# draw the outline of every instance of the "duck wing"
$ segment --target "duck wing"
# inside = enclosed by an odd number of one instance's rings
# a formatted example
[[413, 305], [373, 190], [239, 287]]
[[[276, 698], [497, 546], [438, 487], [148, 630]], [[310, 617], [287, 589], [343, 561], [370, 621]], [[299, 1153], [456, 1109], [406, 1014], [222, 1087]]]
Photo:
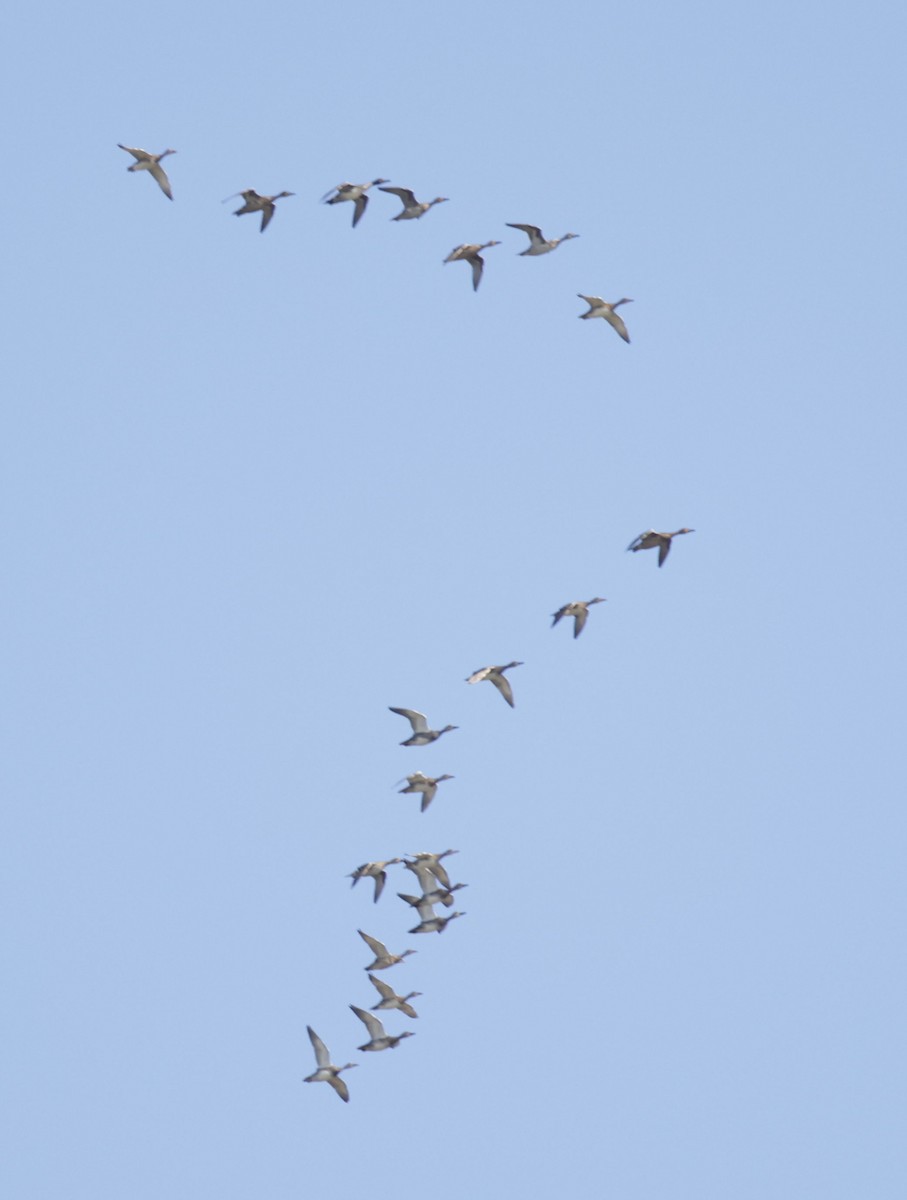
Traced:
[[166, 173], [159, 163], [154, 163], [148, 168], [149, 172], [158, 184], [163, 193], [172, 201], [173, 197], [170, 183]]
[[532, 225], [516, 223], [505, 223], [509, 227], [518, 229], [526, 233], [529, 237], [531, 241], [544, 241], [541, 228]]
[[389, 710], [397, 714], [405, 717], [410, 723], [414, 733], [424, 732], [428, 731], [428, 723], [425, 715], [414, 710], [389, 706]]
[[315, 1053], [318, 1068], [322, 1069], [330, 1066], [330, 1055], [328, 1049], [318, 1035], [314, 1031], [311, 1026], [307, 1026], [307, 1032]]
[[147, 151], [141, 149], [129, 147], [118, 143], [118, 147], [131, 154], [138, 161], [147, 161], [153, 156]]
[[428, 867], [421, 863], [406, 863], [407, 867], [416, 875], [423, 894], [427, 893], [435, 889], [435, 879]]
[[514, 700], [511, 685], [505, 676], [499, 672], [492, 672], [488, 677], [501, 694], [510, 707], [514, 708]]
[[360, 936], [374, 953], [379, 958], [389, 956], [386, 946], [376, 939], [365, 933], [361, 930], [357, 930]]
[[604, 316], [606, 320], [625, 342], [630, 343], [630, 338], [625, 324], [620, 315], [611, 310], [605, 310]]
[[386, 1036], [386, 1033], [380, 1020], [368, 1012], [356, 1006], [351, 1004], [350, 1007], [356, 1016], [365, 1024], [372, 1039], [378, 1039]]
[[390, 186], [391, 187], [381, 186], [378, 191], [394, 194], [398, 196], [405, 207], [413, 207], [418, 203], [414, 194], [411, 190], [405, 188]]
[[370, 973], [368, 977], [379, 993], [384, 1000], [389, 1000], [397, 998], [393, 988]]
[[[429, 865], [429, 870], [441, 886], [446, 889], [450, 890], [450, 879], [444, 867], [438, 862]], [[425, 889], [426, 891], [432, 889]]]

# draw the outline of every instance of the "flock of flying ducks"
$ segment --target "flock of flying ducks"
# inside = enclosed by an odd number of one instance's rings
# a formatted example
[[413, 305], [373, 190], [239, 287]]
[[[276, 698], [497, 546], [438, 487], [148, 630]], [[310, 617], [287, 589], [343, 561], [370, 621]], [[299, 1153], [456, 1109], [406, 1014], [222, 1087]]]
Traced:
[[[349, 875], [353, 887], [361, 879], [372, 879], [374, 883], [374, 903], [378, 901], [386, 884], [388, 866], [401, 864], [415, 875], [420, 891], [418, 896], [398, 891], [397, 896], [418, 913], [419, 923], [409, 930], [410, 934], [442, 933], [450, 922], [466, 914], [458, 910], [443, 916], [434, 911], [438, 903], [449, 909], [454, 901], [453, 893], [467, 885], [452, 882], [440, 860], [458, 852], [449, 849], [438, 853], [422, 852], [403, 859], [398, 857], [363, 864]], [[376, 1011], [396, 1010], [413, 1020], [419, 1015], [409, 1002], [422, 994], [414, 990], [401, 996], [387, 983], [375, 976], [374, 972], [388, 970], [416, 952], [408, 948], [397, 954], [391, 953], [383, 942], [360, 929], [358, 933], [375, 958], [364, 968], [381, 999], [367, 1011], [353, 1004], [348, 1007], [365, 1026], [370, 1038], [358, 1048], [361, 1052], [376, 1052], [397, 1047], [401, 1041], [414, 1035], [411, 1031], [389, 1035], [380, 1019], [372, 1014]], [[341, 1073], [358, 1065], [351, 1062], [341, 1066], [332, 1063], [329, 1051], [310, 1025], [306, 1027], [316, 1058], [316, 1070], [304, 1082], [327, 1082], [345, 1103], [349, 1100], [349, 1091], [345, 1081], [340, 1078]], [[439, 781], [453, 776], [430, 779], [418, 772], [408, 778], [436, 787]], [[435, 791], [428, 787], [423, 798], [422, 811], [426, 809]], [[411, 787], [403, 791], [423, 789]]]
[[[349, 202], [353, 204], [352, 227], [356, 227], [364, 214], [369, 202], [368, 191], [372, 188], [397, 196], [403, 206], [401, 211], [391, 219], [395, 221], [421, 219], [433, 206], [446, 202], [449, 198], [440, 196], [428, 201], [419, 202], [410, 189], [388, 185], [388, 180], [378, 178], [361, 184], [343, 182], [330, 189], [321, 199], [324, 204], [333, 205]], [[160, 160], [177, 152], [169, 148], [158, 154], [117, 143], [119, 148], [132, 155], [135, 160], [127, 169], [131, 172], [147, 170], [168, 199], [173, 200], [172, 187]], [[226, 198], [223, 202], [241, 197], [244, 204], [233, 212], [237, 216], [261, 212], [260, 232], [264, 232], [274, 215], [276, 201], [295, 194], [284, 190], [272, 196], [261, 196], [253, 189], [247, 189]], [[630, 339], [625, 323], [615, 309], [633, 301], [625, 297], [610, 303], [598, 297], [578, 294], [589, 306], [588, 311], [579, 315], [581, 319], [602, 318], [629, 344]], [[502, 244], [497, 239], [482, 243], [461, 244], [452, 250], [442, 263], [462, 261], [470, 265], [474, 292], [478, 289], [484, 270], [483, 250]], [[519, 255], [535, 257], [550, 253], [563, 243], [580, 235], [569, 232], [559, 238], [545, 239], [539, 226], [521, 223], [506, 223], [508, 227], [523, 231], [529, 237], [529, 246]]]
[[[442, 916], [435, 911], [436, 904], [448, 909], [454, 904], [454, 893], [468, 885], [452, 882], [441, 860], [458, 852], [452, 848], [439, 853], [422, 852], [407, 857], [364, 863], [349, 875], [353, 887], [361, 878], [374, 880], [374, 903], [379, 901], [387, 880], [387, 868], [401, 864], [417, 878], [419, 895], [398, 891], [397, 896], [418, 913], [419, 921], [408, 933], [442, 933], [452, 921], [466, 915], [458, 910]], [[382, 942], [360, 929], [358, 933], [375, 957], [364, 969], [380, 998], [369, 1010], [350, 1004], [351, 1011], [364, 1024], [369, 1039], [358, 1048], [362, 1053], [394, 1049], [413, 1032], [388, 1034], [376, 1011], [396, 1011], [413, 1020], [419, 1015], [409, 1002], [422, 994], [414, 991], [402, 996], [374, 973], [400, 964], [416, 951], [409, 949], [393, 955]], [[371, 187], [396, 196], [403, 206], [393, 221], [420, 219], [434, 206], [448, 201], [445, 196], [421, 203], [409, 189], [387, 185], [389, 181], [379, 178], [363, 184], [341, 183], [321, 197], [325, 204], [353, 203], [352, 227], [356, 227], [366, 211]], [[304, 1082], [327, 1082], [345, 1103], [350, 1099], [347, 1085], [340, 1074], [358, 1065], [350, 1061], [342, 1066], [334, 1065], [326, 1045], [310, 1026], [306, 1027], [316, 1060], [316, 1069]], [[458, 727], [451, 724], [432, 729], [425, 714], [412, 709], [391, 706], [389, 711], [408, 720], [412, 733], [400, 744], [405, 747], [426, 747]], [[147, 171], [171, 201], [172, 188], [160, 160], [177, 152], [169, 148], [158, 154], [118, 144], [135, 159], [128, 171]], [[491, 682], [511, 709], [515, 702], [507, 672], [525, 664], [513, 660], [507, 664], [482, 667], [465, 679], [467, 684]], [[590, 306], [580, 319], [600, 317], [607, 321], [625, 342], [631, 341], [617, 308], [631, 302], [627, 297], [610, 303], [598, 297], [579, 295]], [[294, 194], [286, 191], [267, 197], [249, 189], [235, 194], [244, 200], [234, 215], [261, 212], [261, 233], [274, 217], [276, 201]], [[447, 773], [432, 777], [417, 771], [407, 776], [400, 794], [421, 794], [420, 811], [424, 813], [433, 801], [440, 784], [455, 777]], [[665, 563], [674, 538], [695, 531], [685, 527], [672, 532], [644, 531], [626, 548], [632, 552], [658, 548], [658, 567]], [[479, 244], [463, 244], [453, 249], [443, 262], [465, 261], [471, 266], [473, 289], [477, 291], [485, 264], [480, 252], [501, 243], [494, 240]], [[536, 225], [506, 223], [529, 236], [529, 246], [520, 255], [539, 256], [554, 251], [559, 245], [578, 236], [573, 232], [548, 241]], [[573, 637], [577, 639], [585, 626], [592, 606], [606, 601], [597, 595], [589, 600], [566, 603], [553, 614], [552, 628], [565, 618], [573, 617]]]
[[[374, 880], [373, 902], [378, 903], [388, 879], [388, 868], [400, 864], [416, 876], [421, 894], [397, 893], [398, 897], [418, 913], [419, 922], [407, 932], [413, 934], [443, 932], [450, 923], [466, 914], [457, 910], [444, 916], [435, 911], [436, 904], [448, 909], [454, 904], [454, 893], [468, 885], [452, 882], [441, 860], [458, 852], [452, 848], [439, 853], [424, 852], [406, 857], [364, 863], [349, 875], [353, 887], [361, 878]], [[392, 954], [382, 942], [360, 929], [358, 933], [375, 957], [365, 968], [381, 999], [368, 1011], [351, 1003], [350, 1009], [365, 1026], [370, 1038], [357, 1049], [364, 1052], [394, 1049], [403, 1039], [413, 1036], [411, 1031], [389, 1035], [374, 1011], [396, 1010], [412, 1019], [418, 1016], [410, 1001], [421, 995], [420, 991], [401, 995], [372, 973], [392, 968], [416, 952], [411, 949]], [[350, 1099], [347, 1085], [340, 1075], [358, 1064], [334, 1065], [327, 1047], [310, 1025], [306, 1027], [316, 1058], [316, 1069], [304, 1082], [327, 1082], [345, 1102]], [[423, 712], [389, 705], [389, 711], [408, 720], [412, 734], [399, 744], [405, 747], [424, 747], [440, 739], [443, 735], [459, 727], [450, 724], [434, 729]], [[511, 709], [515, 706], [512, 686], [505, 673], [525, 664], [515, 660], [505, 664], [481, 667], [464, 680], [468, 684], [491, 682]], [[432, 802], [441, 783], [455, 777], [446, 773], [433, 777], [417, 771], [407, 776], [400, 794], [421, 794], [420, 811], [424, 813]], [[686, 527], [672, 532], [644, 531], [627, 548], [629, 552], [658, 548], [658, 567], [664, 565], [674, 537], [695, 531]], [[553, 614], [552, 628], [565, 618], [572, 617], [574, 639], [583, 631], [591, 606], [606, 600], [596, 596], [589, 600], [566, 603]]]

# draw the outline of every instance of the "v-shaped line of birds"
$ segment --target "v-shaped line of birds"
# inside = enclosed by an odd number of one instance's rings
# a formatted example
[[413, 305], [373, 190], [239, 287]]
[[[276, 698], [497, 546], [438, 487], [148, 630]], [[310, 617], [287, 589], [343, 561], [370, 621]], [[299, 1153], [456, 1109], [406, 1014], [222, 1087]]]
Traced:
[[[379, 191], [398, 196], [403, 209], [391, 219], [395, 221], [421, 219], [433, 206], [449, 201], [447, 197], [439, 196], [430, 201], [420, 202], [410, 189], [386, 185], [390, 182], [380, 177], [361, 184], [343, 182], [332, 188], [320, 198], [329, 206], [351, 201], [353, 205], [352, 227], [356, 227], [366, 210], [369, 189], [377, 186]], [[169, 148], [158, 154], [117, 143], [118, 147], [132, 155], [135, 160], [127, 169], [131, 172], [147, 170], [168, 199], [173, 200], [171, 184], [161, 163], [161, 159], [178, 152]], [[228, 197], [222, 202], [241, 197], [245, 203], [233, 213], [238, 216], [261, 212], [260, 232], [264, 232], [274, 215], [276, 201], [296, 194], [285, 190], [270, 196], [259, 195], [254, 189], [246, 189]], [[577, 293], [589, 306], [588, 311], [579, 315], [581, 319], [603, 318], [627, 344], [630, 340], [625, 322], [616, 310], [633, 300], [625, 297], [610, 303], [599, 297]], [[444, 264], [459, 261], [467, 262], [471, 268], [473, 290], [477, 292], [484, 270], [482, 251], [501, 244], [497, 239], [482, 243], [464, 243], [454, 248], [443, 261]], [[568, 232], [559, 238], [545, 239], [540, 228], [532, 224], [506, 222], [507, 226], [524, 232], [529, 237], [529, 246], [519, 255], [535, 257], [550, 253], [566, 241], [577, 238], [579, 234]]]
[[[437, 903], [449, 908], [454, 904], [454, 893], [468, 885], [452, 882], [441, 860], [459, 852], [453, 848], [438, 853], [422, 852], [406, 857], [363, 863], [350, 874], [353, 888], [361, 878], [374, 880], [374, 904], [380, 899], [387, 881], [389, 867], [400, 864], [415, 875], [420, 885], [420, 896], [398, 891], [397, 896], [418, 912], [420, 922], [408, 931], [412, 934], [443, 932], [451, 922], [467, 914], [457, 910], [445, 916], [435, 913]], [[360, 929], [356, 931], [376, 957], [364, 968], [381, 998], [370, 1012], [350, 1003], [350, 1010], [365, 1024], [370, 1040], [357, 1048], [364, 1053], [396, 1048], [404, 1038], [414, 1036], [410, 1030], [396, 1035], [388, 1034], [380, 1019], [371, 1014], [377, 1010], [398, 1010], [411, 1019], [419, 1016], [409, 1001], [423, 994], [418, 991], [399, 996], [394, 989], [371, 973], [397, 966], [416, 951], [408, 948], [395, 955], [381, 941]], [[310, 1025], [306, 1028], [316, 1056], [316, 1069], [304, 1082], [327, 1082], [345, 1102], [349, 1100], [349, 1088], [339, 1075], [359, 1064], [350, 1062], [340, 1067], [332, 1063], [328, 1048]], [[445, 734], [459, 728], [452, 724], [432, 729], [425, 714], [413, 709], [389, 706], [389, 711], [408, 720], [412, 734], [399, 744], [404, 747], [424, 747], [438, 740]], [[482, 667], [466, 678], [467, 685], [487, 681], [496, 688], [510, 708], [515, 708], [513, 689], [505, 673], [525, 664], [515, 659], [509, 663]], [[422, 794], [420, 812], [426, 812], [442, 782], [455, 778], [447, 773], [433, 777], [417, 771], [407, 776], [400, 794]], [[658, 567], [663, 566], [675, 537], [695, 531], [685, 527], [668, 534], [647, 530], [632, 541], [627, 551], [658, 549]], [[564, 618], [573, 617], [573, 639], [581, 634], [592, 606], [607, 601], [597, 596], [585, 601], [575, 601], [565, 604], [552, 615], [552, 629]]]

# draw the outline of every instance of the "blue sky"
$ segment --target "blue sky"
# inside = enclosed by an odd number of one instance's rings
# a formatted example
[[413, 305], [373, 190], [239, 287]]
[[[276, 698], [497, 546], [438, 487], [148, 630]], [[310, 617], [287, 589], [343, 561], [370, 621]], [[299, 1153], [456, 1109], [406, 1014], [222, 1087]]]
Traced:
[[[2, 485], [4, 576], [3, 920], [7, 945], [4, 1192], [18, 1200], [395, 1196], [416, 1186], [437, 1198], [599, 1196], [625, 1200], [885, 1200], [903, 1195], [904, 1039], [903, 571], [897, 522], [903, 507], [903, 10], [895, 4], [779, 3], [757, 5], [391, 6], [42, 6], [8, 16], [1, 87], [9, 114]], [[464, 917], [441, 937], [409, 937], [400, 867], [378, 906], [343, 877], [365, 860], [450, 847]], [[417, 1037], [382, 1055], [358, 1054], [362, 1028], [347, 1006], [373, 1003], [357, 928], [419, 952], [385, 976], [399, 990], [419, 990]], [[449, 201], [418, 222], [392, 223], [397, 199], [376, 194], [356, 231], [348, 207], [317, 204], [333, 183], [379, 177]], [[350, 1071], [351, 1104], [300, 1080], [313, 1070], [307, 1023]], [[400, 748], [407, 727], [387, 706], [414, 707], [461, 728], [425, 750]], [[628, 347], [601, 321], [580, 322], [578, 293], [631, 298]], [[117, 145], [175, 150], [171, 205]], [[266, 234], [221, 198], [246, 188], [288, 192]], [[455, 775], [425, 814], [393, 784], [415, 769]], [[624, 553], [641, 529], [692, 526], [660, 571], [653, 553]], [[526, 240], [505, 221], [581, 235], [544, 259], [519, 258]], [[477, 295], [464, 264], [441, 265], [453, 245], [497, 238]], [[515, 711], [469, 672], [514, 658]], [[562, 603], [602, 595], [579, 641], [549, 617]]]

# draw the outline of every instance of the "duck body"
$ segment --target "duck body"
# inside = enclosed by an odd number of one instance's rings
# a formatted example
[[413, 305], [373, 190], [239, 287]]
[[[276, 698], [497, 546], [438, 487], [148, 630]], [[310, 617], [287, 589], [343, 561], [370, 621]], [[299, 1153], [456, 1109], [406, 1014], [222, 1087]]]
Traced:
[[411, 907], [418, 909], [423, 903], [432, 905], [440, 903], [449, 908], [454, 902], [453, 892], [468, 885], [458, 883], [447, 889], [431, 885], [418, 897], [403, 893], [397, 893], [398, 897], [406, 902]]
[[403, 860], [398, 857], [381, 862], [371, 862], [362, 865], [349, 875], [352, 880], [351, 888], [355, 886], [359, 879], [372, 877], [375, 881], [374, 902], [378, 901], [385, 885], [387, 876], [385, 868], [390, 865], [401, 863]]

